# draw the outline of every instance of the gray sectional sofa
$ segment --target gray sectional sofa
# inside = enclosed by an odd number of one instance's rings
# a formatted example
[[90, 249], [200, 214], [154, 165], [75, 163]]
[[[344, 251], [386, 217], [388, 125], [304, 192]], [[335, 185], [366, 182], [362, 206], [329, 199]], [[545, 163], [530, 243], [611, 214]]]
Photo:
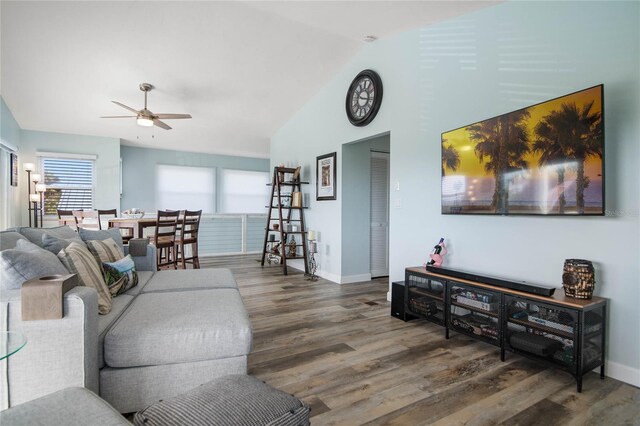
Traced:
[[[149, 245], [147, 255], [135, 258], [140, 283], [123, 294], [112, 299], [112, 311], [106, 315], [98, 315], [96, 290], [84, 287], [73, 288], [64, 296], [64, 318], [56, 320], [21, 321], [20, 289], [1, 291], [0, 320], [3, 330], [18, 330], [27, 337], [27, 345], [9, 358], [0, 372], [2, 408], [10, 407], [68, 387], [85, 387], [95, 392], [121, 413], [135, 412], [154, 402], [180, 394], [215, 378], [230, 374], [246, 374], [252, 336], [250, 323], [233, 275], [226, 269], [174, 270], [156, 272], [142, 269], [155, 269], [155, 249]], [[27, 227], [11, 232], [0, 232], [1, 249], [9, 249], [19, 239], [27, 237], [37, 244], [37, 237]]]

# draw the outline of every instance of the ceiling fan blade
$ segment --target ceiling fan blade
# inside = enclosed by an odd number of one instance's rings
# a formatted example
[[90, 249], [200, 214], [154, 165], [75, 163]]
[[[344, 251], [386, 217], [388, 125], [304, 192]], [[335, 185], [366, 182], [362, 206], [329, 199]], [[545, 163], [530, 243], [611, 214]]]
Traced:
[[114, 103], [134, 113], [139, 114], [139, 111], [136, 110], [121, 103], [116, 101], [111, 101]]
[[189, 114], [154, 114], [154, 117], [160, 119], [190, 119], [193, 117]]
[[99, 118], [135, 118], [138, 116], [102, 116]]
[[166, 130], [168, 130], [173, 129], [165, 123], [159, 120], [154, 118], [153, 121], [154, 125], [155, 125]]

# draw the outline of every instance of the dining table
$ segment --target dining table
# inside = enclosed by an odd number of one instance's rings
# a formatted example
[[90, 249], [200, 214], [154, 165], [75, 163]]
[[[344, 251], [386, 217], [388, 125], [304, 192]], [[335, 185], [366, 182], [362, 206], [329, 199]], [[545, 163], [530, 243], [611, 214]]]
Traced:
[[133, 230], [133, 238], [142, 238], [144, 233], [144, 228], [153, 227], [155, 228], [157, 224], [157, 218], [113, 218], [108, 220], [109, 227], [122, 228], [128, 228]]

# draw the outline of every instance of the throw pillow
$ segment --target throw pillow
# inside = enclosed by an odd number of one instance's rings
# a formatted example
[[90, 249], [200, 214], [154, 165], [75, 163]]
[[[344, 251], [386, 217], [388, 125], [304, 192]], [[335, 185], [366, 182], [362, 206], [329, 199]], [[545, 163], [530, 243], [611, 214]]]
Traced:
[[72, 242], [83, 243], [81, 239], [76, 235], [75, 237], [67, 239], [54, 237], [48, 234], [42, 234], [42, 248], [51, 252], [52, 253], [57, 255], [60, 251], [68, 246]]
[[17, 231], [28, 239], [33, 243], [41, 247], [42, 247], [42, 236], [46, 234], [58, 238], [67, 239], [71, 238], [78, 237], [78, 233], [71, 228], [67, 226], [60, 226], [52, 228], [37, 228], [23, 227], [17, 228]]
[[98, 294], [98, 302], [99, 314], [104, 315], [109, 313], [111, 309], [111, 297], [107, 286], [104, 280], [100, 266], [84, 244], [72, 242], [69, 246], [59, 252], [58, 257], [70, 273], [77, 274], [78, 278], [79, 284], [87, 287], [94, 288]]
[[124, 246], [121, 234], [119, 228], [113, 228], [105, 230], [91, 230], [80, 228], [78, 232], [82, 240], [85, 242], [92, 240], [99, 240], [101, 241], [106, 239], [111, 238], [118, 244], [124, 253]]
[[0, 250], [12, 249], [16, 248], [17, 242], [19, 240], [28, 240], [24, 236], [15, 231], [2, 231], [0, 234]]
[[102, 241], [98, 240], [89, 240], [85, 242], [89, 250], [100, 264], [107, 262], [116, 262], [124, 257], [123, 251], [112, 238], [108, 238]]
[[112, 297], [114, 297], [125, 292], [134, 287], [138, 284], [138, 276], [135, 268], [135, 264], [131, 255], [127, 255], [126, 257], [114, 262], [103, 262], [102, 265], [104, 272], [104, 277]]
[[68, 271], [62, 264], [55, 255], [26, 240], [17, 240], [15, 249], [4, 250], [0, 252], [0, 287], [3, 291], [7, 290], [20, 289], [22, 284], [31, 279], [43, 276], [52, 275], [67, 275]]

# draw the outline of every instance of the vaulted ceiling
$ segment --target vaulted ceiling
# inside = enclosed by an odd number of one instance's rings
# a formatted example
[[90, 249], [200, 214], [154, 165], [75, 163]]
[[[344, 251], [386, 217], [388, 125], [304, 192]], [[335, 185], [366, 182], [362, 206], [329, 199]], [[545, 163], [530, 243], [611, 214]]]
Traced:
[[[6, 1], [1, 1], [0, 92], [21, 127], [25, 129], [121, 138], [127, 145], [244, 156], [269, 157], [269, 138], [327, 82], [362, 46], [365, 35], [374, 35], [379, 38], [469, 12], [496, 3], [463, 1], [317, 1], [279, 2], [205, 1], [193, 2], [173, 1], [59, 2]], [[127, 111], [109, 102], [116, 100], [137, 109], [143, 108], [143, 95], [137, 87], [142, 82], [152, 83], [156, 88], [149, 94], [149, 109], [156, 113], [191, 113], [193, 120], [166, 120], [173, 130], [137, 126], [134, 119], [99, 119], [104, 115], [127, 115]]]

